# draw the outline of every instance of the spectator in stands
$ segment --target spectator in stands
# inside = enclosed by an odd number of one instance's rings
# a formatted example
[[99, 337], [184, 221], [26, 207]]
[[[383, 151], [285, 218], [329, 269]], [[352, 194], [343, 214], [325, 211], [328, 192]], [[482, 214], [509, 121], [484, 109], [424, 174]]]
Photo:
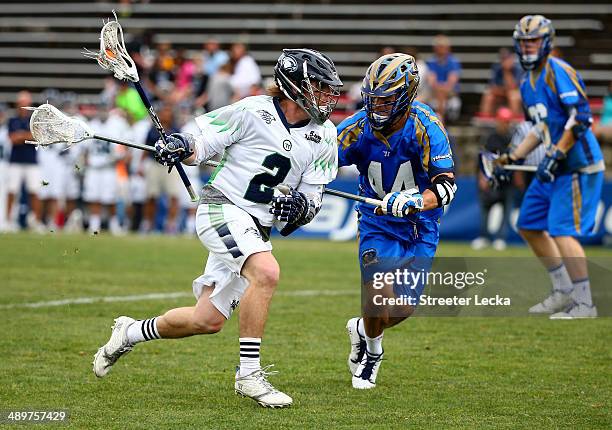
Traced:
[[175, 75], [175, 61], [170, 42], [161, 42], [156, 47], [157, 54], [153, 65], [148, 74], [148, 83], [151, 91], [156, 99], [160, 100], [164, 100], [167, 95], [170, 94], [174, 87]]
[[5, 230], [6, 200], [7, 189], [6, 185], [8, 165], [8, 161], [10, 154], [10, 143], [7, 122], [7, 113], [8, 107], [4, 104], [0, 102], [0, 232]]
[[233, 67], [233, 73], [230, 81], [234, 91], [234, 99], [238, 100], [248, 96], [251, 86], [257, 84], [261, 81], [261, 74], [258, 66], [252, 56], [248, 54], [245, 44], [241, 43], [234, 43], [231, 47], [230, 56]]
[[207, 40], [203, 47], [204, 49], [202, 56], [203, 61], [202, 63], [204, 75], [209, 78], [217, 73], [218, 70], [224, 65], [229, 62], [229, 55], [225, 51], [221, 50], [219, 42], [216, 39], [212, 38]]
[[419, 86], [417, 92], [416, 100], [420, 101], [424, 103], [431, 99], [431, 89], [428, 83], [428, 68], [426, 62], [420, 57], [418, 49], [414, 47], [405, 47], [402, 52], [412, 55], [415, 59], [420, 79]]
[[211, 111], [231, 104], [234, 94], [233, 86], [231, 82], [232, 74], [231, 76], [232, 68], [231, 64], [227, 63], [220, 67], [218, 71], [209, 78], [206, 92], [207, 96], [207, 101], [206, 105], [208, 110]]
[[428, 70], [427, 79], [432, 93], [429, 103], [437, 112], [442, 119], [452, 121], [458, 119], [461, 106], [461, 101], [459, 97], [459, 82], [461, 70], [461, 65], [459, 61], [455, 56], [451, 54], [451, 46], [449, 38], [443, 35], [438, 35], [434, 38], [433, 45], [434, 56], [429, 59], [426, 63]]
[[612, 82], [610, 82], [607, 95], [603, 98], [603, 104], [601, 118], [599, 123], [595, 129], [596, 136], [603, 143], [612, 144]]
[[128, 119], [131, 124], [139, 121], [148, 116], [148, 112], [136, 89], [131, 86], [125, 81], [120, 81], [119, 88], [115, 100], [115, 106], [125, 111], [128, 115]]
[[484, 116], [491, 117], [499, 106], [507, 105], [515, 116], [522, 114], [522, 107], [519, 89], [520, 80], [523, 72], [520, 66], [515, 59], [516, 56], [507, 48], [501, 48], [499, 51], [499, 62], [493, 65], [491, 69], [491, 79], [488, 87], [483, 94], [480, 107], [480, 113]]
[[[168, 199], [168, 212], [164, 228], [166, 232], [173, 234], [177, 232], [178, 198], [183, 191], [180, 179], [175, 171], [168, 174], [168, 169], [155, 162], [151, 153], [147, 152], [142, 155], [146, 157], [145, 166], [145, 175], [147, 198], [144, 210], [144, 222], [141, 230], [146, 233], [156, 229], [157, 209], [159, 206], [159, 199], [164, 193]], [[179, 133], [180, 131], [175, 125], [173, 110], [173, 106], [166, 104], [157, 110], [159, 119], [167, 134]], [[152, 125], [146, 137], [146, 145], [154, 146], [159, 137], [158, 131]]]
[[188, 98], [192, 91], [192, 87], [196, 70], [196, 66], [192, 59], [187, 57], [184, 49], [179, 49], [174, 60], [175, 64], [174, 73], [175, 78], [173, 90], [169, 101], [174, 104], [182, 101]]
[[[474, 239], [471, 244], [473, 249], [480, 250], [485, 248], [492, 244], [494, 249], [500, 251], [506, 249], [506, 244], [505, 240], [509, 230], [509, 220], [514, 198], [514, 187], [510, 184], [505, 184], [498, 188], [492, 188], [483, 173], [479, 169], [478, 174], [478, 183], [481, 212], [480, 234], [478, 238]], [[482, 145], [486, 151], [501, 154], [507, 150], [512, 138], [511, 122], [513, 115], [511, 111], [507, 108], [503, 107], [497, 111], [496, 118], [495, 129], [483, 139]], [[503, 214], [500, 226], [494, 234], [490, 234], [488, 226], [492, 207], [499, 202], [503, 207]]]
[[13, 206], [16, 198], [20, 193], [23, 183], [29, 196], [29, 201], [31, 212], [28, 217], [28, 226], [36, 232], [44, 232], [44, 227], [41, 222], [41, 209], [39, 200], [37, 195], [41, 184], [41, 179], [37, 159], [36, 146], [24, 143], [33, 139], [29, 126], [31, 112], [22, 107], [32, 106], [32, 97], [28, 91], [22, 91], [17, 94], [15, 106], [16, 110], [15, 116], [9, 119], [8, 126], [9, 137], [12, 147], [9, 161], [8, 180], [7, 219], [9, 223], [9, 229], [13, 231], [17, 230], [17, 225], [12, 216]]

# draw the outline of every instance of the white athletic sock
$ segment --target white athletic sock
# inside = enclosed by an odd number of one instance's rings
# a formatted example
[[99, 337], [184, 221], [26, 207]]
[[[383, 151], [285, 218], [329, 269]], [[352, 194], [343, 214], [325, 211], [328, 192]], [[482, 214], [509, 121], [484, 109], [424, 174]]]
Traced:
[[593, 306], [592, 298], [590, 288], [590, 283], [588, 278], [580, 280], [574, 282], [573, 285], [574, 288], [571, 294], [572, 299], [577, 303], [582, 304], [589, 306]]
[[362, 337], [365, 337], [366, 335], [365, 334], [363, 318], [360, 318], [357, 322], [357, 330], [358, 334]]
[[382, 345], [382, 341], [384, 333], [376, 337], [372, 338], [371, 338], [366, 335], [365, 337], [366, 343], [366, 348], [367, 352], [371, 355], [379, 355], [383, 353]]
[[549, 274], [552, 284], [554, 292], [559, 292], [564, 294], [568, 294], [572, 292], [573, 287], [571, 279], [563, 262], [560, 266], [550, 269], [549, 270]]
[[93, 233], [94, 232], [99, 232], [101, 227], [101, 217], [98, 215], [90, 215], [89, 220], [89, 231]]
[[243, 338], [239, 338], [240, 346], [240, 361], [239, 376], [244, 376], [254, 372], [261, 368], [260, 361], [260, 356], [261, 338], [254, 338], [247, 337]]
[[158, 317], [148, 319], [136, 321], [129, 326], [127, 332], [128, 341], [133, 345], [141, 342], [153, 340], [162, 338], [160, 337], [157, 327], [157, 321]]

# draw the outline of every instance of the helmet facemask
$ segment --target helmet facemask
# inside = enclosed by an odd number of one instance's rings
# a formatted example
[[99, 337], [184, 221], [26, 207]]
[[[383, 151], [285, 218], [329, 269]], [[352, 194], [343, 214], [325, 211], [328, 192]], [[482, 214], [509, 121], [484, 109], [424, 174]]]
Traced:
[[362, 96], [370, 124], [372, 128], [378, 131], [383, 131], [393, 126], [399, 119], [403, 117], [408, 110], [416, 94], [410, 97], [407, 89], [405, 86], [402, 91], [388, 96], [379, 96], [362, 92]]
[[314, 80], [314, 81], [306, 77], [303, 81], [301, 85], [303, 96], [297, 103], [318, 123], [322, 124], [329, 118], [337, 103], [340, 93], [338, 86], [333, 86]]

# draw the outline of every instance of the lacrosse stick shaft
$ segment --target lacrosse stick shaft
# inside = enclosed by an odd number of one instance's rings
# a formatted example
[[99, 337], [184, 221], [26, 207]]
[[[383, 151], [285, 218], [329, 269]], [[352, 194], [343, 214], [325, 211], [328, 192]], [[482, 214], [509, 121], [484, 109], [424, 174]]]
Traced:
[[92, 138], [105, 141], [112, 143], [117, 144], [128, 147], [130, 147], [142, 150], [149, 152], [154, 153], [156, 152], [155, 147], [147, 145], [143, 145], [131, 142], [115, 139], [104, 136], [99, 135], [95, 134]]
[[[133, 83], [133, 84], [146, 108], [153, 123], [164, 143], [167, 144], [165, 131], [147, 96], [142, 87], [139, 81], [133, 82]], [[180, 163], [176, 163], [174, 166], [178, 172], [189, 194], [192, 201], [197, 201], [198, 197], [194, 190], [192, 185], [183, 168]]]
[[535, 172], [537, 171], [537, 166], [525, 165], [512, 165], [508, 164], [510, 165], [504, 165], [503, 168], [505, 170], [514, 171]]
[[[384, 203], [380, 200], [361, 196], [333, 189], [326, 188], [324, 191], [325, 194], [333, 195], [339, 197], [364, 203], [379, 207]], [[148, 145], [144, 145], [111, 138], [99, 135], [94, 135], [93, 138], [106, 141], [117, 144], [142, 150], [154, 153], [156, 152], [155, 148]], [[211, 160], [207, 160], [204, 164], [211, 167], [218, 167], [219, 162]]]

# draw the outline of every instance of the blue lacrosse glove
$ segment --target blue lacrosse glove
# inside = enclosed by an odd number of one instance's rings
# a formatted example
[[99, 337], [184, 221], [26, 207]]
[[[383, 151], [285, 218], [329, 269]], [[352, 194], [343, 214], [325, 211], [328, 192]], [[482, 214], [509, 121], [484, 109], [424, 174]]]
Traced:
[[167, 144], [160, 138], [155, 144], [156, 153], [154, 157], [157, 162], [165, 166], [172, 166], [191, 156], [194, 152], [195, 140], [191, 134], [185, 133], [175, 133], [165, 137]]
[[274, 219], [292, 224], [300, 225], [300, 224], [306, 217], [308, 210], [308, 200], [305, 194], [293, 189], [291, 189], [289, 194], [285, 195], [281, 194], [274, 196], [270, 204], [269, 212], [274, 215]]
[[404, 191], [388, 193], [383, 199], [383, 203], [381, 207], [384, 214], [389, 214], [398, 217], [405, 217], [412, 213], [420, 211], [424, 208], [424, 203], [422, 194], [415, 188]]
[[491, 186], [495, 189], [499, 189], [504, 185], [510, 182], [512, 178], [512, 171], [504, 169], [503, 165], [504, 166], [508, 164], [514, 164], [519, 165], [524, 163], [524, 159], [515, 159], [511, 158], [509, 152], [503, 152], [498, 158], [493, 161], [494, 166], [493, 169], [492, 176], [489, 180]]
[[544, 158], [540, 163], [536, 172], [537, 179], [544, 183], [546, 183], [554, 181], [556, 173], [558, 169], [560, 162], [566, 158], [566, 154], [559, 149], [553, 146], [547, 152]]

